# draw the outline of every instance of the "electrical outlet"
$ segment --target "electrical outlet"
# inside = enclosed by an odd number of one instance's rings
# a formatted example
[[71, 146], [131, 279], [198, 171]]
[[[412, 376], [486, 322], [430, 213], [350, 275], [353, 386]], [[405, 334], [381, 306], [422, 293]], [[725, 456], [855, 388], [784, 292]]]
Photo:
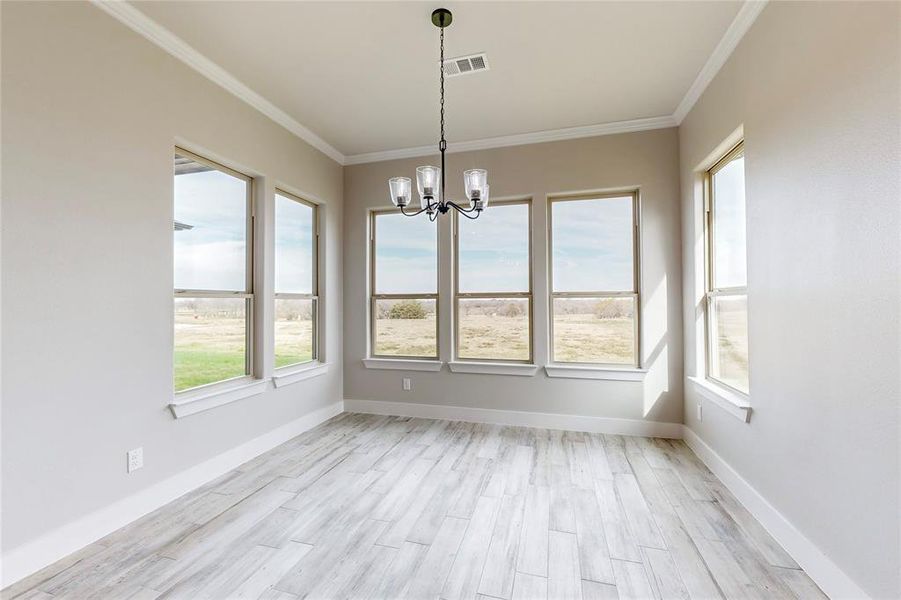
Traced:
[[412, 387], [412, 383], [411, 378], [403, 378], [403, 390], [406, 391], [411, 391]]
[[701, 402], [697, 402], [697, 418], [699, 422], [704, 420], [703, 419], [703, 407]]
[[143, 447], [137, 448], [127, 452], [127, 472], [131, 473], [136, 470], [143, 468]]

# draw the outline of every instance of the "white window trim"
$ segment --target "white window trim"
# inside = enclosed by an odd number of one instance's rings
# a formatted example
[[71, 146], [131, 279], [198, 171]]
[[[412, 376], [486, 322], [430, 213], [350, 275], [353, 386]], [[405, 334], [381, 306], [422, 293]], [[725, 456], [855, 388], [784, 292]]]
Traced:
[[[590, 299], [613, 298], [633, 298], [633, 311], [634, 362], [628, 367], [632, 371], [641, 371], [642, 296], [641, 253], [641, 226], [640, 193], [639, 189], [573, 194], [547, 196], [547, 269], [549, 286], [548, 307], [548, 323], [549, 327], [548, 350], [550, 360], [554, 360], [555, 323], [554, 306], [555, 299], [577, 298]], [[555, 204], [570, 201], [596, 200], [626, 197], [632, 197], [633, 275], [633, 289], [629, 291], [623, 290], [603, 290], [572, 292], [558, 291], [554, 288], [553, 265], [554, 260], [553, 225], [553, 209]], [[588, 376], [586, 371], [583, 376], [565, 375], [557, 368], [568, 363], [557, 362], [550, 365], [558, 374], [547, 371], [549, 377], [567, 377], [596, 379], [633, 380], [614, 377]], [[588, 367], [599, 371], [626, 370], [604, 365], [604, 363], [574, 362], [569, 364], [578, 369]]]
[[[460, 291], [460, 242], [459, 229], [461, 222], [461, 216], [455, 212], [453, 219], [453, 306], [452, 326], [454, 334], [453, 360], [448, 363], [452, 372], [527, 375], [534, 375], [538, 368], [534, 363], [535, 339], [534, 314], [535, 310], [533, 272], [534, 263], [533, 240], [533, 203], [530, 197], [491, 200], [494, 210], [498, 207], [522, 205], [526, 206], [528, 218], [528, 290], [524, 292], [505, 292], [487, 291], [471, 293]], [[460, 302], [467, 300], [481, 299], [524, 299], [528, 301], [528, 328], [529, 354], [527, 359], [518, 361], [513, 359], [482, 357], [465, 358], [460, 356], [460, 340], [462, 339], [460, 331], [461, 317]], [[498, 365], [497, 369], [490, 369], [491, 364]], [[524, 369], [510, 369], [510, 365]], [[527, 372], [533, 367], [532, 372]]]
[[[278, 292], [273, 283], [272, 305], [275, 306], [277, 300], [310, 300], [312, 304], [313, 326], [312, 360], [302, 363], [297, 363], [281, 367], [285, 369], [308, 368], [311, 363], [319, 364], [322, 357], [321, 349], [323, 345], [322, 341], [321, 308], [321, 271], [320, 266], [321, 256], [320, 222], [321, 206], [317, 203], [287, 191], [280, 187], [275, 187], [272, 197], [273, 230], [272, 235], [274, 241], [277, 224], [275, 214], [279, 196], [312, 209], [313, 246], [312, 269], [313, 277], [311, 293]], [[273, 245], [272, 258], [273, 266], [277, 261], [277, 252]], [[273, 345], [272, 352], [274, 361], [275, 347], [275, 336], [273, 331], [272, 339]], [[273, 328], [277, 320], [274, 310], [272, 315]], [[278, 367], [274, 373], [278, 375]]]
[[[220, 172], [245, 181], [247, 206], [245, 230], [245, 289], [241, 290], [174, 289], [174, 299], [183, 298], [232, 298], [245, 300], [245, 374], [239, 377], [216, 381], [174, 392], [175, 400], [169, 405], [175, 417], [179, 418], [173, 405], [181, 406], [196, 402], [198, 398], [206, 398], [220, 393], [229, 394], [217, 391], [224, 388], [230, 390], [240, 382], [255, 381], [255, 355], [259, 351], [257, 334], [254, 330], [259, 309], [258, 302], [259, 295], [256, 291], [256, 273], [259, 266], [256, 248], [257, 233], [254, 226], [256, 207], [256, 183], [252, 177], [176, 145], [173, 149], [175, 156], [182, 156]], [[174, 356], [174, 303], [173, 306], [173, 342], [172, 351]], [[202, 408], [186, 414], [193, 414], [207, 408]], [[173, 190], [173, 211], [175, 206], [175, 198]], [[223, 404], [234, 400], [226, 400]]]
[[[744, 286], [730, 287], [715, 287], [715, 241], [714, 218], [716, 203], [713, 193], [713, 178], [721, 168], [744, 154], [744, 140], [740, 139], [731, 149], [715, 161], [704, 173], [702, 206], [704, 239], [704, 289], [703, 301], [705, 382], [728, 388], [726, 383], [713, 376], [714, 362], [719, 360], [713, 341], [716, 336], [716, 331], [713, 326], [714, 315], [712, 313], [713, 299], [717, 296], [744, 296], [747, 310], [748, 290], [747, 273]], [[747, 397], [747, 393], [735, 392], [740, 396]], [[747, 254], [747, 239], [744, 247]], [[747, 229], [747, 219], [744, 225]]]
[[275, 371], [272, 377], [273, 384], [277, 388], [283, 387], [297, 382], [314, 378], [326, 374], [329, 369], [329, 364], [316, 361], [312, 361], [299, 366], [295, 365], [284, 367]]
[[[368, 282], [368, 313], [367, 330], [368, 339], [367, 358], [363, 360], [367, 368], [395, 369], [388, 362], [381, 366], [379, 361], [438, 362], [437, 368], [416, 368], [404, 370], [438, 371], [441, 367], [440, 354], [441, 350], [440, 325], [441, 318], [440, 305], [440, 236], [438, 224], [435, 225], [436, 252], [435, 259], [436, 271], [435, 292], [423, 294], [417, 293], [377, 293], [376, 264], [377, 216], [384, 215], [398, 214], [396, 209], [374, 209], [369, 211], [368, 222], [369, 231]], [[435, 355], [429, 358], [419, 359], [411, 356], [384, 354], [376, 354], [377, 325], [376, 308], [378, 300], [393, 300], [401, 301], [406, 300], [418, 300], [433, 301], [435, 305]]]
[[690, 376], [686, 378], [694, 385], [695, 389], [704, 399], [708, 400], [724, 409], [727, 413], [745, 423], [749, 423], [752, 410], [749, 396], [717, 384], [705, 378]]
[[172, 401], [168, 406], [174, 418], [179, 419], [243, 399], [262, 394], [267, 390], [269, 381], [265, 379], [255, 379], [248, 377], [243, 377], [239, 379], [227, 382], [229, 385], [213, 385], [198, 391], [182, 393], [178, 395], [177, 399]]
[[468, 361], [452, 361], [448, 363], [450, 370], [455, 373], [484, 374], [526, 376], [532, 377], [537, 373], [539, 366], [534, 364], [514, 363], [507, 363], [494, 361], [490, 362]]
[[425, 359], [420, 360], [414, 359], [404, 359], [400, 358], [396, 359], [384, 358], [365, 358], [362, 362], [367, 369], [393, 370], [412, 371], [419, 371], [436, 372], [441, 370], [443, 362], [439, 360]]
[[561, 378], [624, 381], [642, 382], [648, 370], [628, 367], [621, 368], [594, 366], [580, 366], [557, 364], [545, 365], [545, 370], [548, 377]]

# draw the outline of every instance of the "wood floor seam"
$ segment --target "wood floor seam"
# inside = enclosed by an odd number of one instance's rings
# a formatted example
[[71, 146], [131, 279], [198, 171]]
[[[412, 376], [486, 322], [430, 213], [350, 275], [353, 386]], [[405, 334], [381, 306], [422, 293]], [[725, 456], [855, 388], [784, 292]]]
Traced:
[[153, 600], [164, 598], [298, 600], [306, 598], [488, 600], [646, 598], [807, 600], [826, 596], [682, 441], [440, 420], [344, 413], [272, 450], [1, 592], [2, 599]]

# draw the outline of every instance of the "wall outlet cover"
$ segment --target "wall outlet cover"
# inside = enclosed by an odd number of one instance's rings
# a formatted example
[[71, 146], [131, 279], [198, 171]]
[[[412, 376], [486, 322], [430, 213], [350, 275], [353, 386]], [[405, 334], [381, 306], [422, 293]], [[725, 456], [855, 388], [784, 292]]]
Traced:
[[143, 447], [137, 448], [127, 452], [127, 472], [130, 473], [143, 467]]
[[411, 391], [412, 387], [412, 383], [411, 378], [403, 378], [403, 390], [406, 391]]

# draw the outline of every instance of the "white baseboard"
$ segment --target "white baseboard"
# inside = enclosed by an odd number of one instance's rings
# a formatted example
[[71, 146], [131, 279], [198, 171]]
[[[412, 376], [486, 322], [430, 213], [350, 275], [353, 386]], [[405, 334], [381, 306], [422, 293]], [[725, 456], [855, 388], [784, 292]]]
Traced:
[[545, 413], [438, 405], [382, 401], [344, 399], [345, 411], [350, 412], [453, 420], [471, 422], [534, 427], [625, 435], [648, 436], [678, 439], [682, 438], [682, 424], [662, 422], [549, 413]]
[[804, 570], [811, 579], [832, 599], [865, 599], [869, 596], [811, 541], [806, 537], [718, 454], [708, 445], [689, 427], [683, 426], [683, 439], [692, 450], [722, 482], [773, 537]]
[[343, 412], [343, 403], [338, 401], [308, 414], [179, 473], [132, 495], [65, 525], [21, 546], [4, 553], [2, 557], [2, 582], [0, 588], [4, 588], [117, 530], [188, 492], [193, 490], [269, 450]]
[[830, 598], [868, 598], [859, 586], [797, 529], [691, 429], [681, 424], [638, 420], [410, 403], [344, 399], [317, 410], [188, 469], [133, 495], [46, 534], [35, 540], [4, 553], [2, 557], [2, 589], [78, 550], [257, 456], [314, 427], [345, 410], [350, 412], [428, 418], [629, 435], [682, 438], [696, 454], [820, 587]]

